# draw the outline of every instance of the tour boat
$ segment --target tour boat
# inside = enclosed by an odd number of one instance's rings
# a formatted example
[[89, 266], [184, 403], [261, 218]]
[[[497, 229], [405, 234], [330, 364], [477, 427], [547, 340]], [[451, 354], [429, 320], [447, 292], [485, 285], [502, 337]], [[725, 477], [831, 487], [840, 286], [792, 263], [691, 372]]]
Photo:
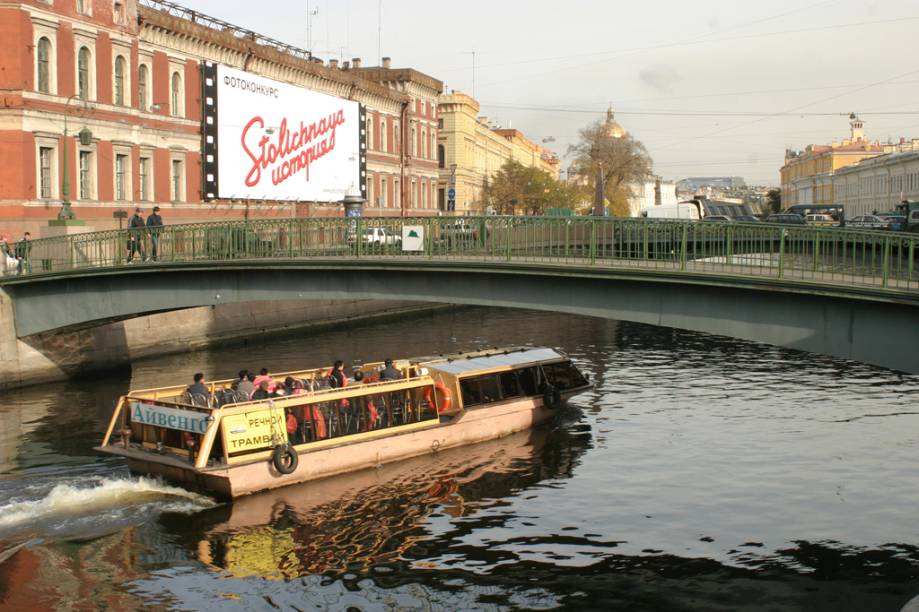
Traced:
[[429, 358], [406, 359], [393, 363], [401, 377], [382, 381], [378, 375], [383, 364], [352, 365], [353, 378], [344, 387], [328, 387], [330, 367], [275, 374], [273, 381], [299, 380], [297, 393], [253, 400], [237, 392], [231, 380], [208, 383], [209, 395], [191, 394], [184, 386], [132, 391], [119, 399], [98, 452], [125, 457], [132, 473], [154, 476], [225, 499], [367, 468], [446, 449], [503, 437], [547, 421], [568, 398], [592, 387], [565, 354], [551, 348], [517, 347]]

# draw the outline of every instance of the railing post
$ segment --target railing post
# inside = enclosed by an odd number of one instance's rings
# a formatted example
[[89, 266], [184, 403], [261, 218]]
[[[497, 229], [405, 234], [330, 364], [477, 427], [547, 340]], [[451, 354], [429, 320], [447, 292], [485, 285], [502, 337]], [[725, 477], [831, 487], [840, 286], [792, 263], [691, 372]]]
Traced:
[[359, 258], [362, 256], [363, 242], [362, 226], [360, 217], [352, 217], [355, 229], [356, 253], [356, 257]]
[[434, 229], [435, 219], [430, 217], [429, 217], [425, 221], [427, 228], [425, 234], [426, 234], [425, 243], [425, 251], [429, 259], [433, 258]]
[[891, 247], [890, 238], [889, 236], [885, 236], [884, 241], [884, 248], [882, 266], [882, 288], [887, 288], [889, 280], [890, 256]]
[[293, 245], [294, 241], [293, 224], [293, 219], [288, 219], [288, 233], [287, 237], [288, 245], [288, 258], [293, 260]]
[[915, 238], [910, 238], [909, 242], [908, 255], [908, 267], [907, 284], [907, 288], [909, 287], [909, 283], [912, 281], [914, 270], [915, 244], [916, 240]]
[[571, 222], [570, 218], [566, 218], [565, 225], [565, 258], [567, 259], [570, 255], [570, 226]]
[[726, 227], [725, 237], [726, 245], [725, 244], [726, 252], [726, 261], [727, 265], [733, 265], [734, 228], [731, 224]]
[[512, 252], [511, 244], [511, 231], [512, 225], [511, 220], [513, 219], [509, 217], [504, 219], [505, 223], [506, 245], [505, 244], [506, 252], [506, 261], [510, 261]]
[[683, 221], [682, 228], [681, 246], [680, 263], [680, 270], [685, 271], [687, 266], [688, 248], [688, 233], [689, 227], [687, 223]]
[[784, 273], [784, 262], [785, 242], [785, 238], [787, 231], [786, 229], [780, 229], [779, 255], [778, 264], [778, 271], [777, 269], [778, 278], [782, 278]]
[[649, 229], [646, 221], [642, 222], [643, 240], [643, 260], [649, 260]]
[[597, 223], [596, 219], [591, 219], [591, 231], [589, 251], [590, 255], [590, 263], [594, 264], [596, 260], [597, 238]]
[[818, 262], [820, 255], [820, 231], [814, 228], [813, 252], [812, 257], [813, 261], [812, 270], [815, 274], [819, 269]]

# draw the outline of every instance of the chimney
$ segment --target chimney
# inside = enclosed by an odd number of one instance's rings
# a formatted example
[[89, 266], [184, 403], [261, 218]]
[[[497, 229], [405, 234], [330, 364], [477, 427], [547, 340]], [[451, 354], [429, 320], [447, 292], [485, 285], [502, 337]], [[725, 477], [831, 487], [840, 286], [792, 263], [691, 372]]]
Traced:
[[329, 67], [332, 69], [338, 69], [339, 60], [335, 59], [330, 59], [329, 62]]
[[362, 62], [361, 58], [352, 58], [352, 65], [354, 69], [360, 69], [361, 67], [361, 62]]
[[346, 60], [343, 62], [342, 70], [350, 70], [350, 62]]
[[391, 67], [391, 57], [383, 57], [382, 60], [382, 67], [385, 69], [390, 69]]

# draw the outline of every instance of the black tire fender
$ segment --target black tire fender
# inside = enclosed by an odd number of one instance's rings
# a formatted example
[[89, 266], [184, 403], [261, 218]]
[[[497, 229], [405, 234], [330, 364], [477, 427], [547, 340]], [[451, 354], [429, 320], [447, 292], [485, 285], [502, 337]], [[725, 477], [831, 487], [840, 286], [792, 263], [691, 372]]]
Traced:
[[275, 448], [271, 460], [276, 470], [280, 473], [285, 475], [293, 473], [297, 469], [299, 461], [299, 455], [295, 449], [288, 445], [282, 445]]
[[561, 404], [561, 392], [558, 388], [551, 384], [546, 384], [543, 394], [543, 401], [545, 406], [550, 409], [555, 409]]

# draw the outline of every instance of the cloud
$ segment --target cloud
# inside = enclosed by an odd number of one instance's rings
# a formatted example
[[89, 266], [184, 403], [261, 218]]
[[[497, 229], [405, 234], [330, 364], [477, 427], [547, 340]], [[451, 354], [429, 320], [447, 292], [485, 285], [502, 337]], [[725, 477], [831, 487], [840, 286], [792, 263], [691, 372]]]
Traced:
[[643, 85], [659, 93], [673, 93], [675, 84], [683, 78], [671, 67], [662, 66], [664, 67], [651, 67], [640, 70], [639, 75], [639, 79]]

